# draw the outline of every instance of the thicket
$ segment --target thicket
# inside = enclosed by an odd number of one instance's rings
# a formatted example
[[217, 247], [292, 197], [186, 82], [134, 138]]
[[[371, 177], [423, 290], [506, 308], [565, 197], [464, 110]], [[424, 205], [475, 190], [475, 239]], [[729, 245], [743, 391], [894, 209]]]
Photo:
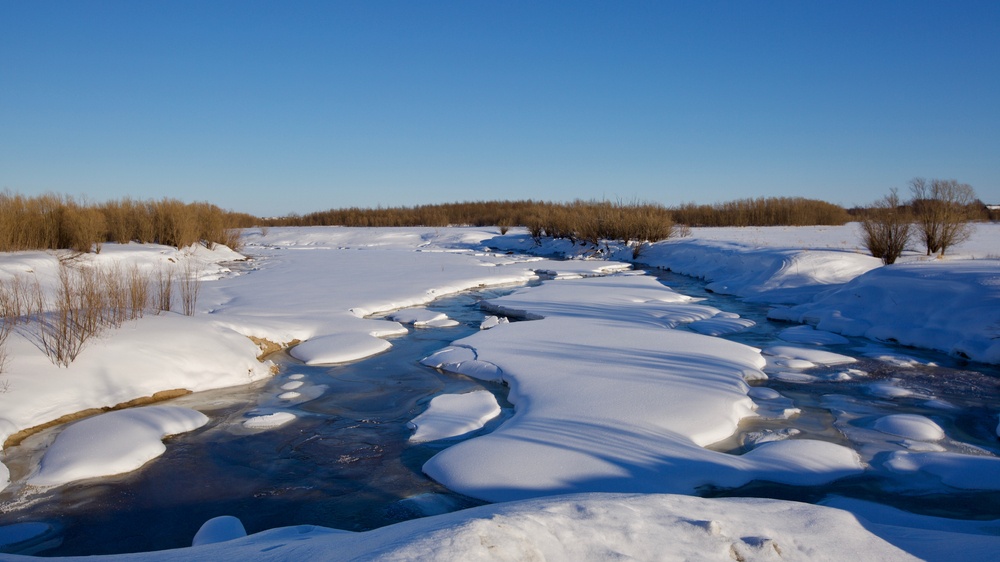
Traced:
[[0, 193], [0, 251], [69, 249], [81, 252], [99, 251], [104, 242], [131, 242], [164, 244], [181, 248], [200, 242], [210, 246], [219, 243], [235, 248], [239, 245], [239, 229], [254, 226], [259, 219], [246, 214], [230, 212], [208, 203], [186, 203], [173, 199], [142, 201], [126, 198], [98, 204], [80, 201], [68, 196], [49, 194], [31, 197], [5, 191]]
[[710, 205], [685, 204], [673, 209], [674, 220], [689, 226], [709, 226], [713, 227], [730, 226], [744, 227], [749, 226], [790, 226], [841, 225], [851, 221], [851, 217], [844, 208], [824, 201], [795, 197], [744, 198], [742, 199]]
[[[157, 312], [171, 309], [173, 283], [157, 283], [154, 294], [151, 290], [153, 276], [133, 264], [127, 268], [117, 264], [102, 268], [70, 265], [64, 260], [59, 266], [57, 283], [54, 291], [46, 292], [37, 278], [21, 274], [0, 283], [0, 373], [5, 365], [6, 353], [4, 343], [11, 332], [18, 324], [55, 365], [65, 367], [74, 361], [89, 340], [107, 330], [119, 328], [127, 321], [141, 318], [149, 309]], [[184, 315], [194, 315], [200, 284], [196, 268], [186, 266], [180, 284]], [[156, 273], [156, 279], [173, 279], [173, 273], [165, 268]]]
[[[570, 203], [554, 203], [535, 200], [470, 202], [432, 205], [367, 209], [354, 207], [264, 220], [264, 224], [271, 226], [306, 226], [333, 225], [362, 227], [375, 226], [385, 227], [466, 225], [471, 226], [531, 226], [538, 223], [539, 218], [574, 213], [582, 214], [574, 223], [598, 220], [595, 215], [607, 214], [610, 210], [643, 214], [652, 212], [660, 216], [669, 216], [672, 223], [694, 226], [768, 226], [837, 225], [852, 221], [851, 217], [844, 208], [827, 202], [802, 198], [777, 198], [744, 199], [711, 205], [686, 204], [671, 209], [657, 204], [578, 200]], [[561, 230], [554, 223], [554, 230]]]

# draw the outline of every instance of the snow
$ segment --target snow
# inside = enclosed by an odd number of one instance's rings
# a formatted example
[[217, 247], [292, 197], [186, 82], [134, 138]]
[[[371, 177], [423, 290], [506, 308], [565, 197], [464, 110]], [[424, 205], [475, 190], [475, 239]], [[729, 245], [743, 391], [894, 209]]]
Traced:
[[[753, 322], [687, 297], [635, 272], [596, 277], [628, 269], [629, 249], [608, 246], [619, 261], [578, 259], [595, 250], [558, 241], [538, 246], [520, 230], [498, 237], [494, 228], [420, 229], [280, 228], [246, 233], [248, 262], [222, 246], [213, 249], [107, 244], [99, 255], [77, 256], [79, 267], [131, 262], [146, 270], [196, 268], [203, 283], [195, 316], [150, 314], [91, 341], [68, 369], [53, 366], [21, 327], [7, 339], [8, 363], [0, 378], [0, 438], [84, 409], [108, 407], [176, 388], [197, 391], [247, 384], [272, 375], [248, 335], [289, 346], [294, 357], [309, 364], [337, 364], [389, 350], [388, 338], [413, 327], [453, 322], [422, 307], [433, 300], [462, 290], [546, 281], [487, 303], [496, 319], [483, 321], [483, 330], [423, 359], [426, 365], [508, 385], [514, 413], [490, 433], [454, 444], [427, 461], [425, 471], [450, 489], [480, 498], [505, 502], [356, 534], [301, 525], [243, 537], [232, 519], [205, 526], [210, 537], [193, 549], [129, 555], [129, 559], [308, 559], [337, 557], [469, 559], [539, 554], [556, 559], [658, 558], [765, 559], [778, 553], [788, 559], [909, 559], [958, 559], [996, 552], [998, 523], [942, 521], [849, 500], [827, 502], [844, 510], [774, 500], [689, 498], [703, 486], [733, 487], [759, 480], [809, 486], [874, 469], [940, 485], [939, 489], [995, 489], [1000, 479], [1000, 458], [971, 452], [931, 452], [937, 443], [952, 446], [931, 418], [899, 414], [858, 422], [858, 430], [905, 440], [904, 447], [876, 459], [790, 431], [764, 430], [743, 438], [749, 452], [737, 456], [708, 448], [732, 436], [742, 421], [795, 416], [791, 401], [775, 391], [746, 384], [771, 377], [799, 383], [866, 376], [858, 370], [800, 372], [816, 366], [848, 365], [852, 358], [826, 350], [854, 336], [927, 348], [1000, 365], [1000, 260], [994, 260], [1000, 225], [984, 224], [946, 259], [929, 260], [911, 252], [889, 267], [859, 251], [856, 227], [693, 229], [691, 237], [654, 244], [640, 256], [643, 264], [705, 278], [711, 290], [774, 305], [770, 317], [803, 324], [781, 332], [785, 345], [760, 350], [719, 338]], [[113, 412], [69, 425], [58, 435], [28, 483], [45, 486], [134, 469], [162, 450], [163, 435], [191, 430], [206, 422], [202, 413], [157, 406]], [[53, 290], [61, 252], [0, 254], [0, 280], [19, 274], [38, 277], [44, 289]], [[896, 379], [881, 379], [863, 387], [879, 398], [923, 397]], [[253, 431], [292, 422], [295, 415], [275, 408], [243, 420]], [[328, 389], [321, 384], [281, 388], [281, 405], [315, 399]], [[873, 345], [867, 354], [904, 366], [918, 361]], [[449, 509], [430, 498], [410, 498], [429, 513]], [[567, 261], [504, 253], [507, 249], [573, 257]], [[0, 489], [10, 476], [0, 463]], [[90, 424], [107, 424], [115, 429], [86, 429]], [[506, 316], [532, 321], [505, 323]]]
[[670, 328], [719, 314], [716, 309], [699, 305], [646, 276], [627, 275], [573, 280], [555, 280], [486, 302], [484, 306], [507, 314], [542, 319], [499, 326], [455, 342], [454, 346], [424, 362], [473, 377], [485, 371], [491, 380], [498, 376], [511, 387], [508, 398], [515, 406], [515, 415], [492, 433], [448, 447], [425, 464], [424, 472], [454, 491], [489, 501], [507, 501], [552, 494], [591, 491], [692, 493], [701, 486], [735, 487], [756, 479], [798, 484], [828, 482], [863, 470], [854, 451], [828, 442], [793, 440], [765, 444], [740, 457], [712, 451], [704, 447], [732, 435], [741, 420], [754, 414], [745, 377], [756, 378], [765, 362], [758, 350], [741, 344]]
[[871, 427], [885, 433], [920, 441], [935, 441], [943, 439], [945, 435], [944, 431], [938, 424], [923, 416], [911, 414], [896, 414], [878, 418]]
[[[463, 511], [408, 521], [361, 533], [346, 532], [305, 525], [277, 529], [194, 548], [144, 553], [128, 556], [132, 560], [165, 562], [195, 559], [247, 559], [267, 561], [318, 559], [355, 560], [557, 560], [590, 561], [617, 559], [652, 560], [789, 560], [793, 561], [856, 560], [918, 560], [913, 556], [866, 530], [855, 514], [843, 510], [785, 501], [747, 498], [707, 499], [674, 495], [593, 494], [561, 496], [478, 507]], [[945, 535], [952, 540], [966, 535], [951, 531]]]
[[192, 546], [199, 546], [229, 541], [247, 536], [247, 533], [242, 523], [238, 518], [230, 516], [219, 516], [205, 522], [200, 528], [192, 540]]
[[484, 390], [461, 394], [439, 395], [430, 400], [427, 410], [409, 422], [408, 427], [415, 430], [409, 441], [416, 442], [432, 441], [460, 436], [479, 429], [487, 422], [500, 414], [501, 409], [492, 393]]
[[418, 327], [448, 327], [457, 326], [458, 322], [449, 318], [446, 314], [432, 311], [422, 308], [412, 308], [395, 312], [387, 316], [388, 319]]
[[170, 406], [151, 406], [110, 412], [82, 420], [67, 427], [46, 451], [36, 472], [26, 480], [31, 485], [41, 487], [59, 486], [77, 480], [119, 474], [135, 470], [164, 452], [166, 448], [162, 442], [163, 437], [192, 431], [208, 423], [208, 417], [194, 410]]
[[340, 334], [315, 337], [290, 349], [289, 353], [294, 357], [309, 365], [335, 364], [351, 362], [384, 352], [392, 347], [390, 342], [370, 334], [354, 333], [344, 333]]

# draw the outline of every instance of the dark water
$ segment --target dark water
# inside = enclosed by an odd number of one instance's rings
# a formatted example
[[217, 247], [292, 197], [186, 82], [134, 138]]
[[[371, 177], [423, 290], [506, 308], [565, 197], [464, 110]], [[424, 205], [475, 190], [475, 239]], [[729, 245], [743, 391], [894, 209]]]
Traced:
[[[15, 485], [0, 494], [0, 526], [23, 522], [44, 522], [51, 526], [42, 555], [80, 555], [143, 551], [187, 546], [203, 521], [219, 515], [237, 515], [250, 533], [280, 526], [311, 524], [350, 530], [365, 530], [424, 515], [469, 507], [481, 503], [448, 491], [425, 477], [419, 468], [429, 457], [457, 440], [413, 445], [405, 423], [420, 413], [433, 395], [485, 388], [496, 395], [505, 413], [478, 433], [490, 431], [511, 414], [505, 388], [420, 366], [419, 359], [477, 330], [483, 316], [475, 303], [505, 291], [486, 291], [443, 299], [432, 306], [462, 323], [455, 328], [411, 329], [409, 335], [393, 339], [391, 351], [353, 364], [329, 367], [307, 367], [287, 356], [278, 357], [283, 372], [274, 379], [253, 385], [188, 396], [171, 402], [203, 411], [213, 420], [203, 429], [169, 439], [166, 454], [139, 470], [125, 475], [64, 486], [41, 496], [25, 496]], [[1000, 372], [991, 367], [967, 363], [938, 354], [891, 346], [877, 348], [870, 340], [853, 339], [846, 345], [827, 347], [831, 351], [860, 358], [852, 367], [866, 374], [843, 381], [834, 376], [845, 367], [821, 367], [803, 372], [812, 378], [807, 383], [771, 379], [757, 384], [781, 392], [783, 402], [802, 411], [790, 419], [748, 420], [735, 437], [712, 448], [737, 454], [747, 450], [746, 437], [756, 432], [798, 431], [794, 438], [824, 439], [854, 448], [872, 468], [863, 475], [820, 487], [798, 487], [755, 482], [736, 490], [702, 490], [705, 496], [755, 496], [818, 502], [832, 494], [867, 499], [921, 513], [966, 518], [1000, 518], [1000, 494], [942, 489], [941, 484], [898, 476], [880, 466], [888, 453], [901, 448], [896, 439], [864, 428], [866, 420], [891, 413], [917, 413], [933, 419], [948, 432], [943, 448], [971, 454], [1000, 454], [996, 433], [997, 407], [1000, 402]], [[689, 277], [654, 271], [663, 283], [682, 293], [706, 299], [705, 303], [757, 321], [756, 327], [725, 337], [760, 348], [790, 344], [776, 339], [779, 332], [791, 325], [767, 321], [767, 307], [704, 291], [704, 283]], [[277, 429], [250, 431], [241, 425], [249, 414], [292, 410], [299, 418]], [[6, 453], [15, 478], [32, 460], [9, 460], [34, 447], [40, 449], [55, 436], [56, 429], [36, 436]], [[279, 398], [289, 382], [301, 382], [302, 399], [297, 403]], [[910, 394], [889, 399], [877, 390], [889, 382]], [[913, 362], [865, 357], [875, 352], [911, 357]]]

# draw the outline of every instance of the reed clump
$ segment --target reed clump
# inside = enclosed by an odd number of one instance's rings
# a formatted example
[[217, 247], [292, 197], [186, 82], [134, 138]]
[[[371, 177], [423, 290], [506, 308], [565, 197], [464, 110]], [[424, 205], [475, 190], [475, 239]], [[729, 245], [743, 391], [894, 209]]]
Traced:
[[53, 194], [28, 197], [8, 191], [0, 192], [0, 252], [31, 250], [71, 249], [80, 252], [99, 252], [104, 242], [126, 243], [130, 242], [163, 244], [182, 248], [201, 242], [210, 247], [222, 243], [236, 250], [239, 246], [239, 229], [255, 226], [259, 219], [246, 214], [230, 212], [208, 203], [185, 203], [175, 199], [140, 201], [128, 197], [99, 204], [80, 201], [72, 197]]

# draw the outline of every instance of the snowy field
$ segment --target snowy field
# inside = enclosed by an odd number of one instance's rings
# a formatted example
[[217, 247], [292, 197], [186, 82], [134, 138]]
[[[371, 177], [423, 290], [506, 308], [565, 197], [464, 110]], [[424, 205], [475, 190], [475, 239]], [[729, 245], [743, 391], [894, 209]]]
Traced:
[[[876, 470], [918, 479], [937, 489], [1000, 490], [1000, 457], [981, 448], [973, 455], [927, 416], [908, 414], [852, 419], [842, 430], [894, 436], [901, 444], [891, 455], [810, 438], [765, 438], [741, 456], [715, 449], [749, 420], [792, 416], [781, 394], [757, 384], [770, 378], [808, 383], [821, 368], [845, 379], [863, 376], [835, 347], [847, 337], [925, 348], [987, 364], [1000, 364], [1000, 225], [986, 224], [943, 260], [910, 253], [890, 268], [859, 251], [857, 225], [838, 227], [692, 229], [691, 236], [647, 247], [638, 260], [644, 268], [660, 268], [705, 279], [711, 291], [773, 306], [770, 318], [799, 323], [781, 335], [788, 344], [760, 349], [719, 337], [750, 328], [754, 322], [672, 290], [648, 275], [628, 271], [631, 249], [610, 247], [600, 253], [562, 241], [537, 244], [521, 231], [499, 236], [495, 229], [277, 229], [245, 233], [247, 262], [229, 250], [107, 244], [100, 254], [74, 257], [73, 268], [133, 264], [149, 271], [197, 272], [202, 280], [195, 315], [150, 314], [90, 341], [69, 368], [53, 366], [26, 325], [17, 327], [5, 344], [9, 359], [0, 377], [0, 440], [85, 409], [106, 408], [173, 390], [200, 391], [248, 384], [272, 375], [253, 339], [289, 346], [293, 357], [309, 365], [342, 364], [381, 353], [393, 345], [384, 338], [423, 328], [450, 326], [451, 319], [421, 307], [443, 296], [476, 288], [544, 282], [486, 302], [490, 314], [481, 331], [425, 358], [422, 363], [450, 372], [506, 384], [515, 413], [494, 431], [445, 448], [422, 469], [450, 489], [494, 504], [358, 533], [295, 526], [246, 535], [240, 522], [227, 518], [206, 523], [191, 549], [130, 555], [140, 560], [223, 559], [593, 559], [988, 560], [1000, 545], [1000, 520], [968, 521], [921, 516], [857, 500], [830, 498], [820, 506], [777, 500], [705, 499], [694, 496], [701, 488], [735, 488], [754, 481], [809, 487]], [[207, 422], [204, 412], [163, 405], [112, 411], [65, 426], [34, 466], [0, 464], [0, 493], [21, 499], [70, 482], [133, 471], [163, 452], [163, 437], [196, 430]], [[492, 394], [438, 395], [411, 423], [415, 443], [455, 437], [481, 427], [500, 412]], [[61, 253], [26, 252], [0, 255], [0, 278], [35, 277], [50, 293], [55, 286]], [[48, 531], [43, 524], [0, 525], [0, 553]], [[247, 420], [247, 428], [263, 430], [295, 422], [295, 415], [278, 410]], [[291, 380], [285, 388], [288, 400], [310, 400], [326, 389]], [[889, 400], [904, 389], [886, 382], [882, 389]], [[0, 459], [17, 453], [12, 444]]]

